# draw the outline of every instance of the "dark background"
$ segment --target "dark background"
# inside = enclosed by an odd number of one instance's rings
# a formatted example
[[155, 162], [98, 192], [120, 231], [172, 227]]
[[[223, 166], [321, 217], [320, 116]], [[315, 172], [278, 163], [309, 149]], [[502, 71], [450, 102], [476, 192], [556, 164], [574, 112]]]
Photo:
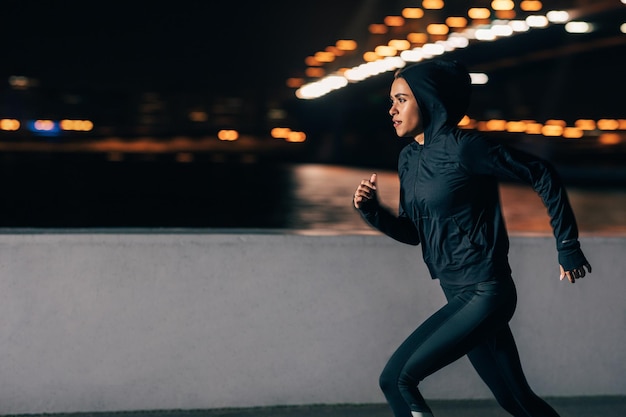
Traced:
[[[394, 137], [388, 118], [388, 90], [393, 74], [383, 74], [312, 101], [299, 100], [286, 84], [287, 78], [304, 76], [305, 58], [345, 37], [366, 46], [374, 42], [366, 27], [397, 13], [410, 2], [396, 1], [236, 2], [178, 1], [86, 2], [13, 0], [0, 3], [2, 51], [0, 70], [0, 119], [73, 118], [93, 120], [93, 132], [40, 136], [21, 128], [18, 132], [0, 132], [0, 172], [3, 182], [0, 212], [0, 227], [242, 227], [281, 228], [287, 223], [293, 192], [290, 165], [311, 163], [394, 170], [398, 151], [408, 142]], [[625, 118], [626, 35], [618, 30], [626, 20], [626, 6], [619, 1], [577, 1], [572, 10], [596, 25], [593, 33], [581, 35], [566, 34], [561, 24], [489, 43], [481, 43], [447, 54], [445, 58], [462, 60], [472, 71], [488, 72], [491, 81], [485, 86], [475, 86], [469, 115], [479, 120], [562, 119], [571, 124], [580, 119]], [[621, 144], [600, 147], [596, 139], [566, 140], [515, 134], [497, 134], [498, 138], [551, 160], [571, 186], [624, 190], [626, 179], [624, 164], [626, 138], [621, 130]], [[277, 145], [267, 132], [278, 123], [307, 133], [306, 143]], [[215, 143], [216, 132], [224, 128], [235, 128], [249, 138], [229, 144]], [[208, 113], [207, 123], [190, 123], [187, 115], [196, 108]], [[14, 89], [8, 81], [13, 76], [26, 77], [31, 84], [27, 89]], [[544, 1], [544, 10], [572, 7], [571, 2]], [[179, 137], [189, 138], [191, 145], [182, 150], [174, 145]], [[451, 3], [440, 14], [461, 13]], [[267, 118], [276, 109], [284, 115], [279, 121]]]

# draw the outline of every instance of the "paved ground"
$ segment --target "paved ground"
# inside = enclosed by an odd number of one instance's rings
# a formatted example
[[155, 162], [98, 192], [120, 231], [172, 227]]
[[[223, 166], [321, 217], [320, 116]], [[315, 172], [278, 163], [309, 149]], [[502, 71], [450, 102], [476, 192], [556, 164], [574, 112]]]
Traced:
[[[179, 410], [81, 413], [73, 413], [28, 415], [28, 417], [178, 417], [351, 417], [392, 417], [391, 413], [386, 404], [373, 404], [369, 405], [328, 405], [272, 407], [206, 410]], [[553, 398], [547, 400], [559, 413], [563, 417], [626, 417], [626, 397], [577, 397], [575, 398]], [[505, 417], [510, 416], [499, 408], [495, 402], [490, 400], [461, 400], [457, 401], [430, 401], [435, 417]]]

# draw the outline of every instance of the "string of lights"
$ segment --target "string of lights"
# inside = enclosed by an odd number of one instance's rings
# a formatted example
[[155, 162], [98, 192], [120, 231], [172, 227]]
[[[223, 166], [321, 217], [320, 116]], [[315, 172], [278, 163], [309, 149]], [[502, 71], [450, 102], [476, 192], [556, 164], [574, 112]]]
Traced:
[[[544, 10], [544, 5], [539, 0], [523, 0], [517, 5], [511, 0], [493, 0], [489, 7], [475, 7], [468, 9], [465, 15], [450, 15], [445, 18], [445, 23], [436, 23], [442, 20], [441, 14], [446, 14], [444, 0], [424, 0], [421, 7], [409, 7], [402, 9], [400, 16], [386, 16], [383, 23], [370, 25], [368, 29], [372, 36], [384, 36], [386, 41], [362, 53], [360, 63], [347, 67], [331, 68], [343, 55], [350, 54], [354, 58], [359, 48], [356, 41], [343, 39], [315, 54], [306, 58], [306, 78], [294, 77], [287, 80], [287, 85], [296, 89], [295, 94], [299, 99], [308, 100], [319, 98], [335, 91], [383, 73], [396, 70], [412, 63], [437, 57], [458, 49], [466, 48], [476, 43], [491, 42], [502, 38], [515, 36], [532, 30], [543, 29], [551, 25], [561, 25], [567, 34], [584, 34], [594, 31], [593, 24], [572, 17], [577, 16], [576, 10]], [[488, 82], [488, 74], [477, 73], [472, 75], [472, 84], [482, 84]], [[619, 31], [626, 34], [626, 24], [622, 24]]]

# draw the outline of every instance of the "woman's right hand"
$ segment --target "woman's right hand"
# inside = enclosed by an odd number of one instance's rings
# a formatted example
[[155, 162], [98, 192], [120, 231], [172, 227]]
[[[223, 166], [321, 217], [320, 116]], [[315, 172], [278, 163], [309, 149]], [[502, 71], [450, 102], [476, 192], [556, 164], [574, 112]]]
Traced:
[[376, 189], [377, 190], [376, 184], [377, 178], [377, 174], [373, 173], [369, 180], [363, 179], [360, 184], [357, 188], [354, 195], [353, 201], [355, 208], [360, 209], [365, 205], [371, 202], [378, 204]]

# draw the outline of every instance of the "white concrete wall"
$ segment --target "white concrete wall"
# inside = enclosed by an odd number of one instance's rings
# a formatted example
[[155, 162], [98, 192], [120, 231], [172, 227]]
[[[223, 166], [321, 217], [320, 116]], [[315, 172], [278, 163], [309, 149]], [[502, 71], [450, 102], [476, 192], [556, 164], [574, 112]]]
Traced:
[[[321, 403], [375, 403], [384, 401], [377, 384], [380, 370], [400, 341], [444, 301], [437, 282], [429, 279], [417, 248], [402, 245], [382, 236], [301, 236], [292, 234], [112, 233], [5, 234], [0, 234], [0, 414], [155, 409], [185, 409]], [[559, 281], [553, 238], [543, 237], [516, 237], [512, 239], [511, 257], [519, 292], [519, 309], [512, 323], [529, 382], [543, 396], [626, 395], [626, 238], [584, 237], [583, 246], [594, 268], [593, 275], [574, 285]], [[428, 398], [481, 398], [491, 396], [464, 359], [426, 380], [421, 387]]]

